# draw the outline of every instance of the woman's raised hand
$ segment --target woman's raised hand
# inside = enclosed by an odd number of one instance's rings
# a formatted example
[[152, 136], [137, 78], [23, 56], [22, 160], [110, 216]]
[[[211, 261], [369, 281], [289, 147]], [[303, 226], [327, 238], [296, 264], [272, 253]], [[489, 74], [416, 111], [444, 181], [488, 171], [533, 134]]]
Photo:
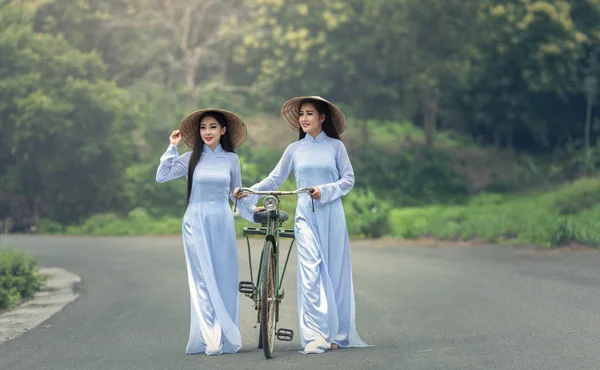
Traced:
[[180, 130], [177, 130], [173, 131], [169, 138], [170, 144], [175, 145], [173, 146], [178, 146], [181, 141], [181, 135]]

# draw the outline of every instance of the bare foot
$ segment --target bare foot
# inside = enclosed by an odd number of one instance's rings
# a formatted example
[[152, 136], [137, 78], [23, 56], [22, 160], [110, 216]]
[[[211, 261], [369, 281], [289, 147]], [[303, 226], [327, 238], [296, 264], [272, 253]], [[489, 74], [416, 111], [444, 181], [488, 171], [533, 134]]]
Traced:
[[330, 347], [331, 350], [335, 350], [339, 349], [339, 345], [336, 343], [332, 343]]

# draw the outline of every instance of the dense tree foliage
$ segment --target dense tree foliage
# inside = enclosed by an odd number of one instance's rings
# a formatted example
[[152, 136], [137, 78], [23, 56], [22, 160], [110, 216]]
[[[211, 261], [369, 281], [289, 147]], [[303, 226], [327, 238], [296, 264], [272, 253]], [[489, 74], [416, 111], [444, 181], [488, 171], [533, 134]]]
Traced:
[[[17, 0], [0, 2], [0, 220], [9, 217], [31, 224], [43, 217], [69, 224], [99, 212], [127, 212], [141, 205], [154, 215], [177, 214], [183, 209], [183, 183], [156, 186], [152, 177], [170, 132], [187, 112], [198, 107], [215, 106], [231, 109], [247, 117], [276, 116], [281, 103], [296, 94], [321, 95], [339, 104], [348, 115], [353, 130], [346, 137], [357, 172], [357, 186], [400, 205], [455, 200], [472, 191], [459, 171], [450, 168], [453, 157], [441, 133], [453, 132], [461, 143], [471, 142], [552, 160], [563, 173], [574, 177], [592, 171], [598, 163], [596, 94], [600, 69], [600, 0], [327, 0]], [[278, 142], [270, 148], [259, 146], [240, 150], [248, 182], [267, 174], [282, 153]], [[422, 129], [421, 148], [399, 139], [379, 145], [389, 132], [396, 132], [408, 122]]]

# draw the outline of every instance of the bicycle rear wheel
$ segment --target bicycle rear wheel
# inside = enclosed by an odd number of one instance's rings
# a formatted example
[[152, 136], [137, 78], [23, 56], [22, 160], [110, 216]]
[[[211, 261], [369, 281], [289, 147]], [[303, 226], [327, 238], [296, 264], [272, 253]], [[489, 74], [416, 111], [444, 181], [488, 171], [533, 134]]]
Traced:
[[276, 285], [276, 275], [275, 262], [276, 264], [275, 247], [273, 241], [269, 239], [266, 239], [262, 263], [260, 300], [261, 298], [261, 323], [260, 327], [263, 351], [266, 358], [270, 359], [273, 353], [274, 347], [276, 328], [276, 314], [277, 308]]

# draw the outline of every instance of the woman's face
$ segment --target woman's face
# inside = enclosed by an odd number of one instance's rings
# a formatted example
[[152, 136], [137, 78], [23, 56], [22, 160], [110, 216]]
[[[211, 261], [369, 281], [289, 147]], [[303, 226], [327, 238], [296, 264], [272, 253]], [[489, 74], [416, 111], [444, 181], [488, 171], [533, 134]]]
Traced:
[[213, 150], [219, 145], [221, 137], [226, 131], [226, 127], [221, 127], [221, 126], [216, 119], [210, 116], [205, 116], [200, 123], [200, 135], [205, 145], [206, 145]]
[[324, 122], [325, 116], [323, 115], [320, 116], [315, 107], [312, 103], [305, 103], [300, 107], [299, 118], [299, 122], [300, 126], [305, 133], [315, 137], [322, 132], [322, 123]]

